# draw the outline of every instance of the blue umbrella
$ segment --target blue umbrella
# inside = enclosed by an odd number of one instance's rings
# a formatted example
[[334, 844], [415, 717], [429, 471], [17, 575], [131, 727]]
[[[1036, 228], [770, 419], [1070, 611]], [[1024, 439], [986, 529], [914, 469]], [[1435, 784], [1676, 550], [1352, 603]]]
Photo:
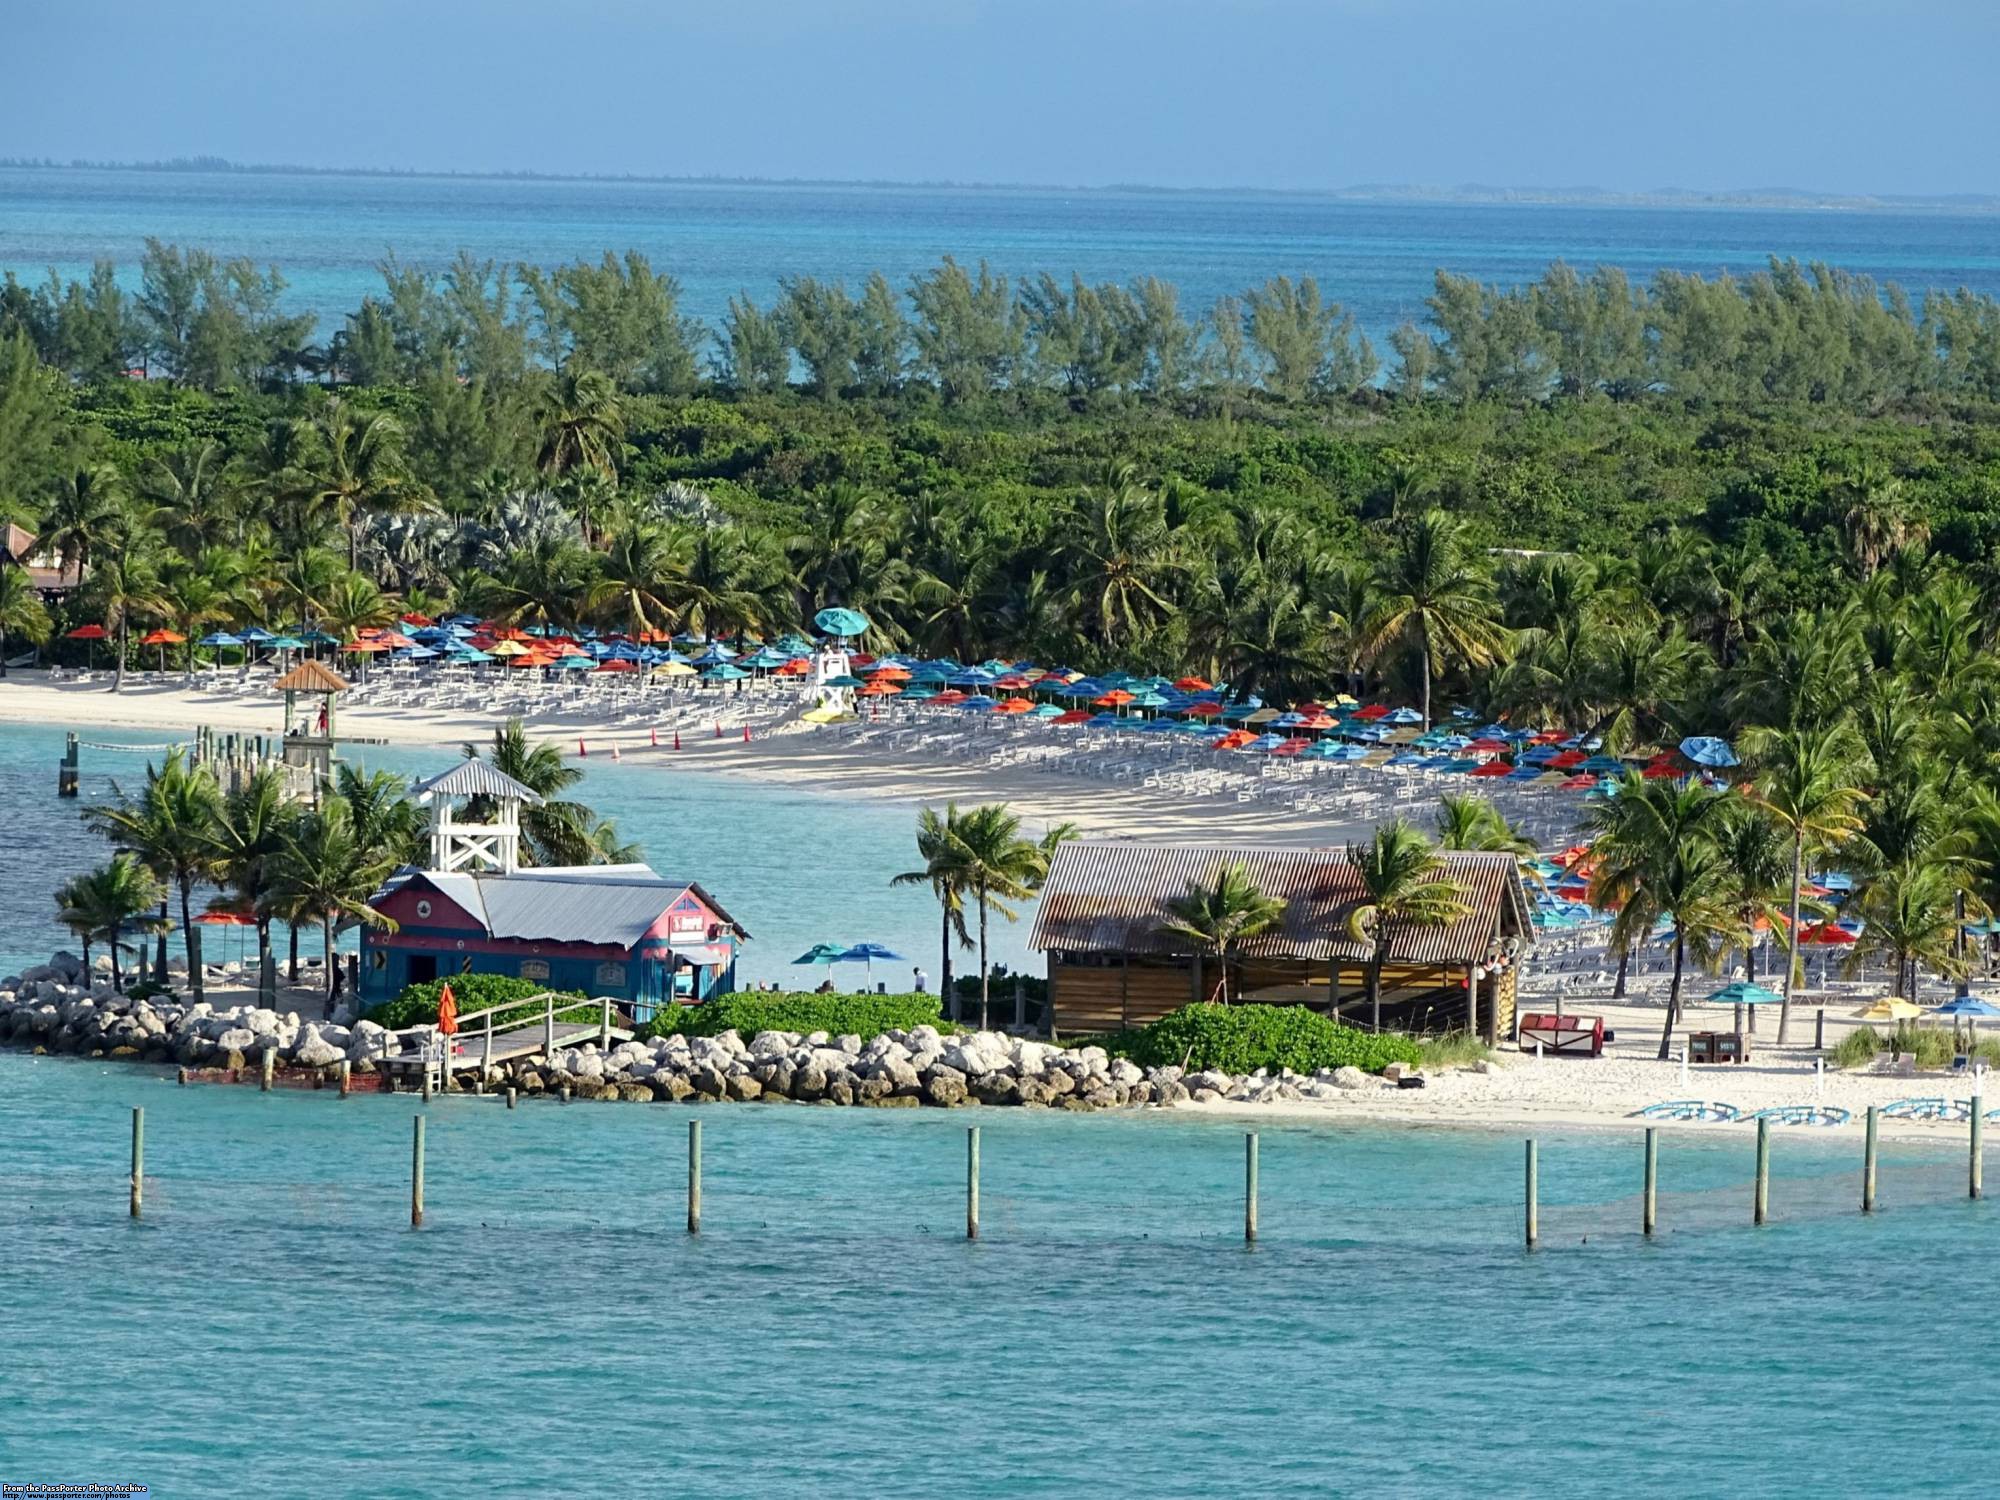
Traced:
[[240, 640], [246, 643], [260, 643], [273, 639], [273, 633], [255, 625], [238, 633]]
[[1937, 1007], [1933, 1013], [1937, 1015], [1983, 1017], [2000, 1016], [2000, 1008], [1976, 996], [1968, 995], [1956, 997]]
[[1714, 768], [1732, 767], [1739, 764], [1737, 756], [1725, 740], [1707, 736], [1692, 736], [1682, 740], [1679, 746], [1680, 752], [1697, 765]]
[[239, 646], [244, 644], [243, 639], [227, 632], [217, 631], [201, 638], [197, 644], [210, 647]]
[[877, 959], [901, 961], [903, 956], [883, 945], [870, 942], [863, 942], [854, 945], [841, 954], [834, 962], [861, 961], [867, 964], [868, 982], [872, 988], [872, 962]]
[[854, 610], [840, 607], [831, 607], [818, 611], [813, 622], [816, 629], [825, 635], [843, 638], [859, 637], [869, 629], [869, 622], [865, 616]]

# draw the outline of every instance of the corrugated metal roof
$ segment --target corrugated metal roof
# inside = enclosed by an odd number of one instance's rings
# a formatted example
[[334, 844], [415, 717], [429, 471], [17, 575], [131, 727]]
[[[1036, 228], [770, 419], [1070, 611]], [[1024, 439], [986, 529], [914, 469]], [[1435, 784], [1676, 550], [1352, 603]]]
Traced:
[[[1040, 951], [1171, 955], [1188, 953], [1187, 941], [1160, 933], [1169, 902], [1183, 896], [1191, 883], [1210, 883], [1224, 866], [1241, 861], [1260, 890], [1287, 903], [1278, 926], [1239, 945], [1248, 957], [1360, 961], [1371, 957], [1369, 945], [1352, 940], [1347, 931], [1349, 917], [1362, 898], [1360, 883], [1342, 848], [1281, 848], [1072, 841], [1059, 845], [1041, 896], [1031, 945]], [[1399, 925], [1391, 929], [1389, 959], [1399, 963], [1470, 963], [1486, 957], [1496, 925], [1503, 935], [1526, 934], [1528, 906], [1516, 862], [1511, 855], [1451, 852], [1441, 854], [1447, 874], [1459, 885], [1469, 915], [1444, 926]]]
[[747, 939], [749, 935], [698, 883], [660, 876], [644, 864], [526, 869], [511, 875], [426, 871], [401, 872], [384, 886], [385, 894], [411, 878], [423, 879], [480, 921], [492, 937], [525, 941], [585, 943], [632, 947], [683, 894], [691, 892]]
[[455, 798], [485, 795], [516, 798], [530, 805], [540, 805], [544, 799], [531, 789], [480, 759], [467, 758], [448, 770], [416, 783], [411, 790], [418, 801], [426, 801], [437, 795]]

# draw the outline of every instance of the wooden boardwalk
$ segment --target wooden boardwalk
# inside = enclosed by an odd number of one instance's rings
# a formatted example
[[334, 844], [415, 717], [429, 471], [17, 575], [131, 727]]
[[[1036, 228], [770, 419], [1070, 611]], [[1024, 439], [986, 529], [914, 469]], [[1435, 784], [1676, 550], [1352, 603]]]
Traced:
[[[446, 1067], [453, 1071], [475, 1070], [527, 1057], [546, 1056], [551, 1050], [591, 1043], [607, 1046], [633, 1038], [633, 1031], [612, 1024], [614, 1014], [610, 1000], [600, 998], [601, 1013], [597, 1020], [586, 1022], [555, 1020], [556, 1005], [572, 1010], [580, 1004], [571, 996], [543, 995], [544, 1016], [500, 1030], [492, 1029], [492, 1016], [502, 1011], [519, 1011], [522, 1002], [511, 1002], [463, 1017]], [[421, 1070], [427, 1064], [422, 1042], [412, 1033], [391, 1033], [399, 1050], [385, 1053], [377, 1060], [377, 1067], [399, 1070]], [[433, 1038], [427, 1030], [421, 1034], [426, 1041]]]

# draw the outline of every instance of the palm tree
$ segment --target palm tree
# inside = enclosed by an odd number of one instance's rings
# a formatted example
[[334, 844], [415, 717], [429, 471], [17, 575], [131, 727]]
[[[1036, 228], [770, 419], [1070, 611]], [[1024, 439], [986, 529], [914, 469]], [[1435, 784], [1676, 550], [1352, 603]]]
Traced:
[[345, 762], [335, 768], [334, 790], [348, 806], [358, 842], [366, 849], [399, 865], [421, 863], [427, 853], [428, 829], [423, 809], [407, 795], [409, 785], [403, 777], [384, 770], [366, 772]]
[[1371, 1030], [1380, 1031], [1381, 974], [1398, 927], [1445, 925], [1462, 917], [1468, 911], [1458, 885], [1449, 877], [1431, 842], [1408, 821], [1398, 818], [1376, 828], [1369, 843], [1346, 845], [1346, 861], [1359, 878], [1363, 897], [1350, 914], [1347, 928], [1353, 940], [1370, 944], [1367, 980]]
[[[256, 922], [259, 996], [265, 1004], [275, 1004], [277, 989], [275, 961], [271, 945], [271, 925], [275, 916], [276, 864], [285, 847], [295, 815], [286, 798], [283, 778], [276, 768], [265, 766], [224, 797], [212, 830], [216, 877], [234, 893], [229, 909], [247, 913]], [[353, 775], [351, 768], [342, 765], [341, 774]]]
[[58, 920], [81, 939], [86, 975], [90, 967], [90, 943], [93, 936], [104, 938], [110, 953], [114, 988], [123, 992], [123, 971], [119, 960], [121, 936], [129, 932], [159, 930], [165, 922], [152, 914], [162, 895], [159, 879], [133, 854], [121, 852], [106, 864], [67, 882], [57, 890]]
[[184, 678], [192, 682], [195, 655], [193, 645], [205, 625], [227, 619], [234, 601], [229, 591], [196, 565], [181, 560], [171, 560], [163, 572], [159, 591], [162, 616], [190, 643], [184, 655]]
[[928, 884], [941, 907], [941, 931], [940, 994], [951, 1007], [951, 1019], [959, 1019], [959, 1004], [954, 985], [952, 956], [954, 940], [960, 948], [972, 947], [964, 920], [964, 887], [959, 881], [952, 850], [961, 818], [956, 805], [948, 803], [942, 816], [931, 806], [918, 810], [917, 850], [924, 863], [923, 869], [901, 873], [892, 878], [891, 885]]
[[1860, 783], [1869, 766], [1865, 744], [1850, 724], [1839, 722], [1814, 727], [1777, 729], [1755, 725], [1743, 735], [1743, 746], [1753, 770], [1752, 799], [1790, 833], [1792, 845], [1786, 970], [1777, 1042], [1785, 1044], [1797, 971], [1800, 906], [1807, 853], [1830, 848], [1861, 831], [1863, 824], [1857, 810], [1868, 798]]
[[1184, 569], [1159, 495], [1141, 485], [1129, 464], [1112, 469], [1104, 484], [1085, 490], [1071, 509], [1058, 534], [1057, 560], [1070, 602], [1082, 612], [1081, 625], [1086, 634], [1108, 650], [1131, 645], [1173, 613], [1172, 582]]
[[10, 635], [38, 646], [47, 641], [52, 631], [52, 622], [39, 594], [24, 570], [12, 566], [0, 565], [0, 678], [7, 673], [6, 659], [8, 639]]
[[310, 546], [291, 552], [274, 571], [274, 597], [288, 616], [297, 620], [307, 629], [317, 629], [323, 611], [336, 591], [350, 574], [335, 555], [317, 547]]
[[1504, 852], [1522, 855], [1535, 853], [1535, 843], [1518, 832], [1490, 800], [1473, 794], [1446, 792], [1440, 798], [1435, 821], [1440, 848], [1479, 852]]
[[171, 880], [178, 889], [182, 931], [187, 952], [190, 989], [195, 1004], [204, 1000], [200, 929], [194, 922], [193, 889], [216, 872], [220, 862], [214, 834], [222, 812], [220, 790], [208, 768], [191, 763], [183, 750], [170, 750], [159, 768], [148, 767], [145, 787], [137, 799], [119, 795], [118, 801], [85, 809], [86, 824], [115, 845], [141, 859], [161, 880]]
[[127, 528], [124, 481], [113, 465], [100, 463], [68, 471], [57, 481], [54, 496], [42, 524], [40, 542], [57, 556], [60, 569], [83, 583], [94, 556], [112, 547]]
[[211, 440], [204, 440], [156, 457], [144, 482], [145, 497], [153, 503], [149, 519], [171, 545], [192, 556], [229, 538], [233, 510], [234, 490], [221, 445]]
[[1588, 823], [1597, 836], [1591, 847], [1596, 864], [1590, 899], [1601, 908], [1618, 905], [1613, 937], [1627, 946], [1647, 935], [1658, 918], [1668, 917], [1674, 928], [1674, 965], [1658, 1057], [1667, 1060], [1678, 1019], [1685, 965], [1691, 949], [1699, 957], [1737, 938], [1740, 919], [1732, 906], [1728, 870], [1715, 840], [1730, 799], [1697, 784], [1682, 785], [1667, 779], [1648, 780], [1634, 772], [1619, 782], [1618, 794], [1593, 810]]
[[117, 662], [112, 691], [122, 693], [127, 665], [132, 616], [160, 616], [169, 607], [161, 594], [159, 580], [148, 555], [129, 547], [105, 552], [94, 566], [83, 596], [101, 613], [103, 623], [117, 642]]
[[557, 478], [583, 469], [614, 478], [625, 431], [621, 397], [610, 378], [597, 370], [572, 368], [555, 375], [546, 392], [538, 414], [542, 434], [536, 456], [536, 466], [542, 474]]
[[[530, 742], [518, 717], [496, 729], [486, 759], [491, 766], [536, 792], [544, 802], [522, 809], [523, 863], [544, 866], [566, 866], [613, 862], [609, 855], [630, 853], [628, 847], [618, 844], [610, 821], [599, 819], [586, 805], [561, 799], [560, 795], [582, 780], [582, 770], [565, 763], [556, 745]], [[476, 821], [488, 816], [479, 799], [473, 799], [468, 814]], [[464, 745], [466, 759], [479, 758], [477, 746]]]
[[1067, 823], [1053, 829], [1040, 841], [1022, 835], [1022, 819], [1004, 804], [988, 804], [968, 809], [949, 833], [944, 860], [945, 876], [972, 897], [978, 909], [978, 942], [981, 976], [980, 1029], [986, 1029], [989, 1023], [990, 971], [988, 956], [988, 912], [996, 911], [1011, 923], [1018, 913], [1003, 903], [1029, 899], [1040, 889], [1055, 845], [1074, 834]]
[[337, 990], [335, 939], [340, 928], [353, 922], [394, 931], [396, 924], [368, 903], [395, 866], [392, 859], [366, 847], [357, 836], [349, 807], [338, 795], [330, 795], [316, 809], [306, 812], [288, 831], [274, 868], [275, 905], [304, 921], [316, 921], [322, 926], [328, 1007], [332, 1006]]
[[370, 513], [422, 509], [426, 502], [422, 492], [410, 483], [404, 473], [400, 424], [387, 413], [362, 414], [338, 397], [328, 400], [310, 423], [318, 443], [307, 467], [297, 474], [294, 498], [306, 514], [328, 516], [346, 532], [349, 570], [358, 569], [360, 529]]
[[1286, 902], [1266, 895], [1253, 881], [1245, 863], [1238, 861], [1221, 868], [1209, 885], [1190, 880], [1184, 895], [1165, 904], [1170, 918], [1159, 925], [1160, 933], [1189, 939], [1217, 963], [1219, 979], [1216, 994], [1225, 1006], [1229, 998], [1228, 975], [1232, 953], [1245, 940], [1267, 931], [1284, 918]]
[[1593, 655], [1587, 688], [1599, 714], [1587, 737], [1601, 739], [1606, 749], [1615, 754], [1635, 744], [1658, 740], [1667, 732], [1673, 708], [1693, 683], [1702, 658], [1700, 650], [1676, 630], [1664, 632], [1632, 625], [1603, 634]]
[[1843, 966], [1850, 976], [1871, 958], [1879, 957], [1892, 962], [1892, 993], [1898, 997], [1914, 995], [1918, 966], [1926, 967], [1943, 976], [1956, 978], [1971, 967], [1960, 937], [1966, 916], [1964, 866], [1952, 860], [1921, 858], [1888, 866], [1864, 883], [1855, 906], [1864, 924]]
[[604, 624], [622, 630], [637, 640], [651, 633], [670, 633], [679, 622], [678, 579], [685, 569], [686, 533], [640, 523], [620, 530], [599, 562], [599, 576], [586, 593], [587, 606]]
[[1510, 635], [1499, 622], [1485, 577], [1474, 565], [1462, 524], [1441, 510], [1432, 509], [1401, 529], [1396, 549], [1378, 571], [1378, 587], [1382, 596], [1365, 629], [1361, 659], [1372, 662], [1395, 645], [1414, 650], [1419, 663], [1421, 720], [1426, 731], [1430, 728], [1433, 675], [1454, 662], [1470, 669], [1489, 667], [1504, 657]]
[[[1790, 839], [1768, 812], [1761, 808], [1737, 798], [1726, 808], [1712, 835], [1723, 863], [1727, 902], [1736, 917], [1741, 949], [1749, 979], [1757, 979], [1757, 932], [1777, 930], [1783, 923], [1790, 865]], [[1742, 1007], [1738, 1007], [1735, 1030], [1743, 1030]], [[1750, 1031], [1755, 1032], [1755, 1007], [1750, 1010]], [[1825, 909], [1817, 902], [1813, 903], [1815, 912]]]
[[499, 573], [480, 590], [481, 600], [500, 619], [512, 625], [554, 625], [576, 620], [582, 612], [596, 567], [595, 555], [568, 537], [541, 534], [510, 556]]

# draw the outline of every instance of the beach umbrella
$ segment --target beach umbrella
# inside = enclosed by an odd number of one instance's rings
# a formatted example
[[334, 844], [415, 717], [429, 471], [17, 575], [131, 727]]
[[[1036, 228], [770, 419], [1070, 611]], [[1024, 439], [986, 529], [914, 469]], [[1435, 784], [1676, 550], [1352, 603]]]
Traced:
[[1706, 1004], [1746, 1005], [1781, 1004], [1783, 996], [1753, 982], [1736, 981], [1722, 987], [1705, 997]]
[[839, 607], [829, 607], [818, 612], [813, 619], [814, 628], [824, 635], [840, 638], [851, 638], [863, 635], [870, 627], [867, 618], [855, 610]]
[[1989, 1017], [2000, 1016], [2000, 1008], [1976, 996], [1966, 995], [1957, 997], [1935, 1008], [1932, 1013], [1936, 1015], [1979, 1017]]
[[1190, 675], [1177, 680], [1172, 686], [1182, 691], [1196, 693], [1204, 693], [1212, 690], [1213, 684], [1198, 676]]
[[1026, 712], [1026, 717], [1046, 720], [1060, 718], [1062, 711], [1052, 704], [1044, 703], [1032, 707]]
[[866, 685], [862, 680], [849, 674], [841, 674], [827, 679], [823, 685], [828, 687], [858, 689]]
[[451, 662], [466, 665], [488, 663], [494, 659], [487, 653], [472, 647], [462, 645], [452, 649], [448, 654]]
[[903, 956], [886, 946], [870, 942], [863, 942], [854, 945], [839, 955], [835, 962], [862, 961], [867, 965], [867, 982], [872, 988], [872, 964], [877, 958], [887, 961], [901, 961]]
[[1473, 767], [1465, 774], [1482, 778], [1504, 777], [1510, 774], [1513, 768], [1504, 761], [1496, 759], [1484, 762]]
[[441, 989], [438, 1002], [437, 1030], [440, 1034], [448, 1036], [454, 1035], [459, 1031], [457, 1002], [451, 986], [448, 981]]
[[730, 681], [739, 680], [749, 677], [751, 674], [732, 664], [726, 662], [709, 668], [701, 674], [702, 678], [709, 681]]
[[1406, 706], [1397, 708], [1386, 715], [1386, 722], [1397, 725], [1420, 724], [1422, 720], [1422, 714], [1415, 709]]
[[981, 710], [990, 709], [996, 706], [996, 700], [989, 695], [981, 693], [961, 697], [958, 706], [970, 710]]
[[1080, 724], [1088, 722], [1092, 717], [1087, 711], [1073, 709], [1058, 713], [1047, 722], [1060, 725]]
[[993, 708], [994, 713], [1009, 714], [1027, 714], [1036, 707], [1031, 700], [1019, 697], [1011, 697], [995, 704]]
[[1693, 736], [1682, 739], [1679, 746], [1680, 752], [1695, 764], [1712, 768], [1732, 767], [1738, 764], [1738, 758], [1725, 740], [1707, 736]]
[[599, 662], [595, 668], [595, 672], [632, 672], [637, 670], [637, 663], [631, 660], [620, 658], [608, 658]]
[[659, 676], [678, 677], [695, 675], [696, 669], [686, 661], [669, 659], [654, 668], [654, 674]]
[[815, 945], [792, 961], [793, 966], [827, 965], [829, 979], [831, 964], [840, 960], [847, 950], [840, 945], [822, 942]]
[[958, 706], [966, 701], [967, 695], [958, 689], [948, 689], [933, 695], [930, 701], [940, 706]]
[[1836, 946], [1853, 944], [1857, 939], [1857, 934], [1839, 925], [1824, 922], [1802, 927], [1798, 935], [1800, 945]]
[[198, 644], [209, 647], [238, 647], [244, 644], [242, 638], [225, 631], [217, 631], [200, 638]]
[[1886, 996], [1852, 1013], [1856, 1019], [1876, 1021], [1893, 1021], [1917, 1018], [1924, 1014], [1922, 1008], [1909, 1001], [1894, 996]]

